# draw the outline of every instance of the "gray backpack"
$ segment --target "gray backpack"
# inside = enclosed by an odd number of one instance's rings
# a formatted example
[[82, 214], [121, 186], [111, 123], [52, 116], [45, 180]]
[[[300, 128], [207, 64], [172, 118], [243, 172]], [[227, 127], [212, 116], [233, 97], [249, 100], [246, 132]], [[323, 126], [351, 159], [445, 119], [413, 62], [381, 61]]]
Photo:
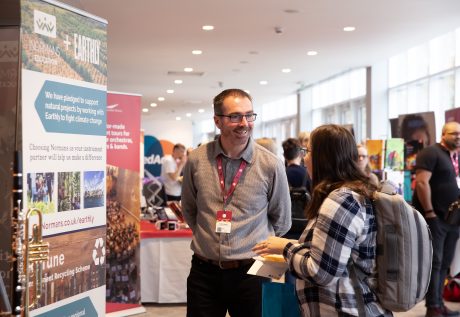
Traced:
[[[396, 187], [390, 182], [383, 182], [381, 190], [377, 192], [373, 204], [373, 208], [377, 223], [377, 285], [372, 288], [381, 304], [385, 309], [398, 312], [407, 311], [424, 299], [430, 280], [432, 261], [432, 237], [428, 226], [423, 216], [405, 201], [402, 196], [396, 193]], [[355, 274], [359, 279], [364, 280], [364, 273], [351, 264], [350, 273], [353, 281]], [[364, 304], [358, 289], [357, 297], [361, 297], [358, 302], [359, 316], [368, 316], [368, 312], [364, 312]]]

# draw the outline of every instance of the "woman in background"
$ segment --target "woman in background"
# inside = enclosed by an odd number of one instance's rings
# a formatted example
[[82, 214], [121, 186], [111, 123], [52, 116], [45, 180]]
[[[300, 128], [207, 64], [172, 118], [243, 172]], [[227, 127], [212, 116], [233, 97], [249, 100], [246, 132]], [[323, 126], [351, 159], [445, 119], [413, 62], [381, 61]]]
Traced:
[[[362, 299], [367, 316], [392, 316], [391, 312], [384, 310], [379, 303], [376, 296], [371, 290], [367, 282], [376, 279], [376, 238], [377, 226], [371, 202], [376, 186], [371, 183], [358, 165], [358, 151], [353, 135], [346, 129], [337, 125], [324, 125], [317, 128], [312, 132], [305, 160], [306, 166], [312, 178], [313, 186], [312, 200], [307, 209], [307, 225], [298, 242], [278, 237], [271, 237], [257, 244], [252, 250], [260, 255], [282, 254], [288, 263], [290, 271], [296, 276], [296, 289], [303, 316], [359, 316], [358, 305], [354, 284], [361, 289]], [[356, 266], [367, 278], [351, 281], [349, 269], [350, 264]]]

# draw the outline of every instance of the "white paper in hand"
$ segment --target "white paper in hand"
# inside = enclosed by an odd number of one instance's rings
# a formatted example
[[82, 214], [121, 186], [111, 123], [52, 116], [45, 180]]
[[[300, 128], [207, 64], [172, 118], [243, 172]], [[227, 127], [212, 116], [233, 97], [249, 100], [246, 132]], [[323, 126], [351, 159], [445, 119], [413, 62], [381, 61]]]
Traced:
[[255, 261], [247, 273], [253, 275], [261, 276], [276, 279], [280, 279], [282, 275], [286, 272], [288, 268], [288, 264], [285, 262], [281, 262], [269, 261], [259, 256], [258, 257], [254, 257]]

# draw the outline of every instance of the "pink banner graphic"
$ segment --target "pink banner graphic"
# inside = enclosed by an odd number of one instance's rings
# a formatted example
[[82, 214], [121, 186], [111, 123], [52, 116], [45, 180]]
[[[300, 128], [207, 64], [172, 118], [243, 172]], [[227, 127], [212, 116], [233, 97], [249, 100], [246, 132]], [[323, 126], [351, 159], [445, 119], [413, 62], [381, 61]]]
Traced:
[[[140, 132], [140, 118], [141, 96], [108, 92], [107, 99], [107, 215], [107, 265], [106, 278], [107, 284], [106, 297], [107, 303], [140, 304], [139, 252], [140, 242]], [[123, 305], [117, 308], [124, 310]]]

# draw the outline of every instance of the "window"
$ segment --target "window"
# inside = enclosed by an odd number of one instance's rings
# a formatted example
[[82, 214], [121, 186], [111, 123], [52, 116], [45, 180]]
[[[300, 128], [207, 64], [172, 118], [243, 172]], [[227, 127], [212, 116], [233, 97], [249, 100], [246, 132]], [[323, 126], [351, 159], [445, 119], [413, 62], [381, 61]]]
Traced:
[[396, 118], [401, 114], [434, 111], [436, 120], [436, 136], [440, 135], [445, 116], [445, 111], [460, 105], [460, 29], [438, 37], [422, 45], [410, 49], [389, 59], [389, 76], [388, 80], [389, 88], [389, 118]]

